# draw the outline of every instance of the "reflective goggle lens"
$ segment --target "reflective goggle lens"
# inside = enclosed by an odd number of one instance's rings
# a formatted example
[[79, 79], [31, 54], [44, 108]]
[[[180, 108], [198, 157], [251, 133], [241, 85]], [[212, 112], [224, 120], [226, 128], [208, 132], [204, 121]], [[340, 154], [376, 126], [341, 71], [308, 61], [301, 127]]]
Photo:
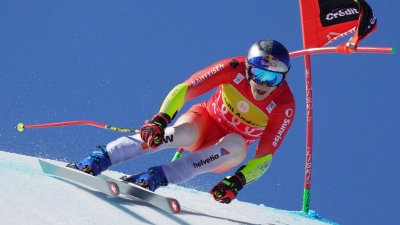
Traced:
[[252, 74], [251, 78], [254, 82], [258, 84], [267, 83], [268, 86], [273, 87], [277, 86], [278, 85], [282, 82], [283, 78], [283, 74], [275, 72], [265, 70], [255, 67], [251, 67], [250, 71], [251, 71]]

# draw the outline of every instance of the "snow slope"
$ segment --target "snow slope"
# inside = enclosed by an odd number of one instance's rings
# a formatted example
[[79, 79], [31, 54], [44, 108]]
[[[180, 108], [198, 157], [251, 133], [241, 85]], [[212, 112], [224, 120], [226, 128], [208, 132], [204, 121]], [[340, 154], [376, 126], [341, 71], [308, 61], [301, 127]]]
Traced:
[[[182, 207], [181, 213], [173, 215], [165, 212], [137, 199], [111, 198], [102, 193], [56, 177], [49, 176], [43, 173], [36, 158], [17, 154], [0, 151], [0, 197], [1, 201], [0, 209], [1, 224], [109, 224], [216, 224], [220, 225], [237, 224], [298, 225], [312, 225], [337, 224], [320, 217], [317, 213], [311, 211], [309, 215], [301, 212], [286, 211], [267, 207], [263, 205], [256, 205], [235, 200], [229, 205], [221, 204], [213, 200], [211, 196], [207, 193], [172, 185], [158, 189], [158, 193], [178, 199]], [[108, 171], [104, 173], [116, 177], [124, 175], [114, 171]]]

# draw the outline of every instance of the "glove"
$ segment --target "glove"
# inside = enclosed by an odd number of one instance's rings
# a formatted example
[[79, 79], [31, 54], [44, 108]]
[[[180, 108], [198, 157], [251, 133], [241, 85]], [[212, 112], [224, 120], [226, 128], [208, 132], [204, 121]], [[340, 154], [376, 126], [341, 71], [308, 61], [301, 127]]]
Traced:
[[140, 133], [142, 140], [148, 144], [148, 146], [154, 149], [155, 148], [162, 144], [165, 132], [165, 129], [171, 121], [171, 117], [166, 114], [162, 113], [158, 113], [153, 117], [151, 121], [146, 122], [141, 128]]
[[220, 182], [218, 184], [214, 186], [210, 192], [213, 196], [215, 200], [220, 202], [222, 203], [229, 204], [236, 197], [238, 193], [243, 187], [245, 183], [245, 179], [243, 175], [239, 172], [238, 172], [233, 176], [229, 176], [225, 178]]

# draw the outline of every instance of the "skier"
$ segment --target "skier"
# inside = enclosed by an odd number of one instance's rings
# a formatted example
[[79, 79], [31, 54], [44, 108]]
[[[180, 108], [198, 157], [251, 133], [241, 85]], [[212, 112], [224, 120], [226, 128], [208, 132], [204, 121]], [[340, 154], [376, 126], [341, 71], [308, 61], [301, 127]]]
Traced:
[[[126, 181], [131, 182], [154, 191], [158, 188], [170, 184], [177, 184], [185, 182], [200, 174], [211, 172], [219, 173], [224, 172], [240, 164], [246, 157], [248, 151], [247, 147], [255, 141], [259, 140], [254, 157], [236, 171], [234, 175], [226, 177], [209, 191], [217, 202], [230, 203], [244, 186], [260, 178], [270, 166], [274, 154], [281, 144], [293, 121], [295, 113], [295, 101], [292, 93], [285, 79], [290, 68], [290, 59], [288, 51], [282, 44], [274, 40], [266, 39], [254, 43], [250, 48], [246, 57], [241, 56], [224, 59], [209, 66], [192, 75], [189, 79], [173, 88], [165, 98], [158, 113], [142, 126], [139, 134], [123, 137], [111, 142], [106, 146], [100, 146], [87, 158], [76, 164], [67, 165], [96, 176], [113, 165], [164, 149], [182, 147], [192, 153], [175, 161], [149, 168], [147, 172], [126, 177]], [[217, 87], [219, 87], [209, 100], [193, 106], [185, 113], [178, 118], [173, 126], [168, 126], [184, 103]]]

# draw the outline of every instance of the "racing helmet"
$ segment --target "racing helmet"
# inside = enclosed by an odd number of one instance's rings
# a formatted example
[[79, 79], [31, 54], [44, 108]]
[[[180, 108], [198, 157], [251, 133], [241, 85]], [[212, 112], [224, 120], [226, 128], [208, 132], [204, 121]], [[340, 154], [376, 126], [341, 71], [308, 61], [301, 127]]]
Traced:
[[[260, 83], [265, 82], [273, 84], [273, 86], [279, 86], [283, 82], [286, 77], [286, 75], [290, 68], [290, 58], [288, 50], [279, 42], [271, 39], [265, 39], [257, 42], [252, 45], [249, 50], [246, 60], [246, 74], [248, 81], [252, 78], [254, 78]], [[256, 76], [252, 73], [252, 69], [258, 69], [258, 72], [262, 70], [266, 73], [259, 73], [262, 75]], [[271, 81], [271, 79], [276, 79], [279, 77], [271, 74], [280, 74], [280, 78], [277, 80]]]

